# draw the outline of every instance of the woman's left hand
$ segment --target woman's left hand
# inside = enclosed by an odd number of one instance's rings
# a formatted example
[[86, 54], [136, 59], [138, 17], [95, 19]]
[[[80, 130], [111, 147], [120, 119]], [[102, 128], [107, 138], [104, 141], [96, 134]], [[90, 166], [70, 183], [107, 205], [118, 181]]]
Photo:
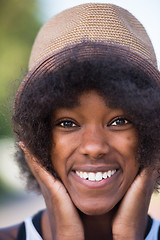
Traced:
[[147, 214], [150, 201], [155, 185], [157, 177], [158, 177], [158, 172], [155, 168], [147, 167], [149, 168], [144, 168], [137, 176], [134, 181], [131, 185], [121, 202], [116, 214], [113, 220], [112, 228], [113, 238], [115, 240], [123, 240], [127, 239], [136, 240], [140, 240], [144, 239], [146, 227], [147, 227]]

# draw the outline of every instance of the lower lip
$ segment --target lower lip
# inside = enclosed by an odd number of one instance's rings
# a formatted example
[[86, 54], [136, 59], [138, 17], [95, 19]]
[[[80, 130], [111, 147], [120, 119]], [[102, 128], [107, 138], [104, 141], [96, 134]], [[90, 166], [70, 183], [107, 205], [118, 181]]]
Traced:
[[81, 178], [74, 172], [72, 172], [72, 175], [77, 182], [86, 186], [86, 187], [94, 189], [95, 188], [101, 188], [109, 184], [111, 184], [111, 182], [113, 182], [115, 178], [119, 175], [119, 171], [120, 170], [116, 171], [116, 173], [109, 178], [109, 177], [105, 179], [103, 179], [100, 181], [92, 181], [86, 180], [82, 178]]

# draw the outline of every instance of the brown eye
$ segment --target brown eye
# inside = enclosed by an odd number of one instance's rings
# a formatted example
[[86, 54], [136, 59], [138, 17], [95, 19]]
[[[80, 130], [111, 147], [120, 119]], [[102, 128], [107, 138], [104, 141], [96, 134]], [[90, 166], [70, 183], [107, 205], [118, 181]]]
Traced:
[[118, 126], [116, 127], [124, 126], [132, 122], [130, 122], [130, 121], [125, 118], [118, 117], [120, 118], [117, 118], [111, 121], [109, 125], [110, 126]]
[[59, 122], [55, 125], [58, 126], [65, 128], [74, 128], [79, 126], [74, 122], [70, 120], [63, 120]]

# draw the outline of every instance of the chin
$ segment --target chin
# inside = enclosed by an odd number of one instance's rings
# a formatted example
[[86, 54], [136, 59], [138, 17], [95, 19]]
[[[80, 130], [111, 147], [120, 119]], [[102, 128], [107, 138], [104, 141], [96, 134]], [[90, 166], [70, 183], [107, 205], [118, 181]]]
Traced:
[[88, 206], [77, 206], [77, 207], [80, 211], [86, 215], [93, 216], [103, 215], [111, 211], [114, 207], [115, 206], [108, 206], [108, 208], [105, 204], [105, 206], [100, 205], [99, 207], [96, 203], [96, 206], [90, 206], [92, 205]]

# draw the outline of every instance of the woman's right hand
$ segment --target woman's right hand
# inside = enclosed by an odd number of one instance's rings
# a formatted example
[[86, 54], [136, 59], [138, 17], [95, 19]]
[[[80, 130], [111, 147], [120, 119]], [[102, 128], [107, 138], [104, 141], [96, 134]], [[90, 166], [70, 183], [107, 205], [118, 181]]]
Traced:
[[19, 147], [23, 150], [25, 154], [25, 158], [33, 174], [37, 180], [39, 184], [44, 198], [46, 203], [51, 229], [52, 234], [52, 238], [58, 240], [84, 240], [84, 231], [82, 223], [76, 208], [73, 203], [63, 184], [50, 173], [43, 167], [42, 167], [38, 161], [30, 152], [25, 146], [23, 142], [19, 142]]

